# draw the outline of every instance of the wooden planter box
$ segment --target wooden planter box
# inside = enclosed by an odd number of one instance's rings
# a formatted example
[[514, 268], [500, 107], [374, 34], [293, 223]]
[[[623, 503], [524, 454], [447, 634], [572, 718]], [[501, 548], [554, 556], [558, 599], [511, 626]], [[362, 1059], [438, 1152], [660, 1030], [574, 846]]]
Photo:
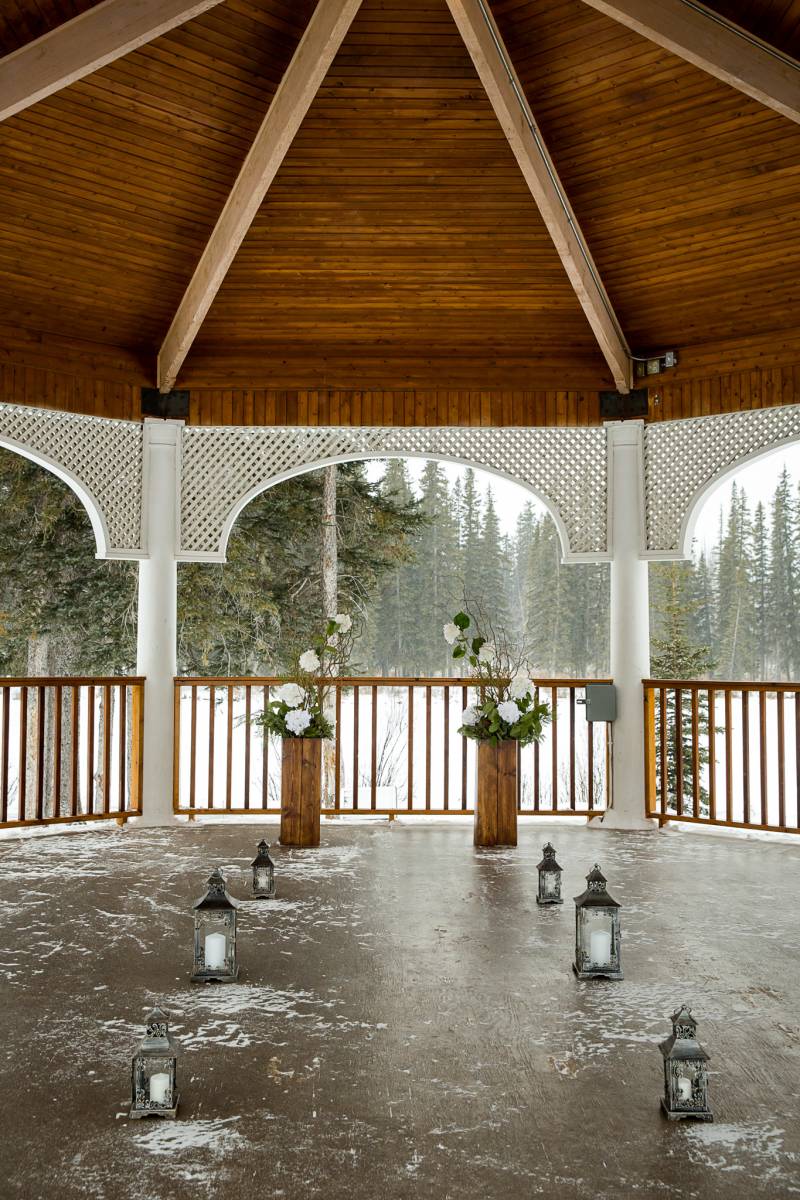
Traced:
[[517, 845], [518, 755], [518, 744], [516, 740], [507, 740], [496, 746], [482, 742], [478, 745], [477, 793], [474, 817], [474, 842], [475, 846]]
[[304, 847], [316, 847], [320, 842], [321, 775], [322, 757], [322, 738], [292, 738], [282, 739], [281, 811], [280, 843], [285, 846]]

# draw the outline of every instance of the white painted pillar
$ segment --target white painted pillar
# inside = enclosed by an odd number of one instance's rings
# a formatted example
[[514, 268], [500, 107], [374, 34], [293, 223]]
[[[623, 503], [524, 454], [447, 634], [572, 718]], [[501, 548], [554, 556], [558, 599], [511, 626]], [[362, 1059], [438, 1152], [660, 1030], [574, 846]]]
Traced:
[[176, 670], [177, 606], [177, 493], [179, 436], [182, 421], [146, 420], [144, 427], [144, 457], [143, 504], [148, 558], [141, 561], [139, 567], [137, 641], [137, 673], [145, 677], [145, 701], [142, 818], [144, 825], [168, 826], [174, 820], [172, 790], [173, 768], [173, 682]]
[[640, 557], [643, 546], [644, 512], [642, 457], [643, 421], [608, 423], [611, 516], [610, 669], [617, 692], [617, 718], [612, 727], [612, 808], [600, 820], [589, 823], [619, 829], [653, 829], [657, 823], [644, 818], [644, 724], [642, 680], [650, 675], [648, 562]]

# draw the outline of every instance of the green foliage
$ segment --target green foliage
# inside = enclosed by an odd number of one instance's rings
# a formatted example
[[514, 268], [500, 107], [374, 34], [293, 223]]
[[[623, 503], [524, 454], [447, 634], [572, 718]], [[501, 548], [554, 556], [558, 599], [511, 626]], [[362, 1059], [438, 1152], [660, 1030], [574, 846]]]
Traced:
[[71, 489], [53, 474], [13, 452], [0, 450], [0, 505], [4, 516], [0, 524], [0, 673], [25, 676], [34, 661], [39, 674], [130, 674], [135, 664], [136, 564], [97, 560], [94, 534], [86, 510]]
[[310, 647], [295, 657], [277, 696], [271, 700], [264, 711], [253, 718], [253, 723], [260, 725], [271, 733], [281, 737], [332, 738], [334, 734], [333, 725], [325, 713], [326, 701], [330, 688], [324, 681], [342, 675], [349, 662], [355, 636], [351, 617], [347, 614], [340, 614], [327, 621], [323, 631], [315, 636]]
[[459, 611], [443, 629], [444, 638], [452, 647], [452, 659], [466, 659], [470, 665], [481, 695], [480, 703], [466, 708], [459, 731], [465, 737], [495, 745], [513, 739], [525, 746], [542, 739], [544, 725], [550, 718], [550, 707], [545, 703], [535, 703], [534, 687], [519, 655], [514, 652], [507, 638], [495, 635], [495, 641], [490, 643], [481, 632], [468, 633], [473, 621], [467, 613]]

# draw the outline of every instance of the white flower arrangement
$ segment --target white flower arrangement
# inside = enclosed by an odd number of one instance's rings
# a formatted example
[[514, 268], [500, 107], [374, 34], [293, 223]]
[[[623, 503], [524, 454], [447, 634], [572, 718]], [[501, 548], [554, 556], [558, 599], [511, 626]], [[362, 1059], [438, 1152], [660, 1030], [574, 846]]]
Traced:
[[334, 731], [325, 711], [325, 700], [331, 685], [324, 682], [337, 676], [348, 663], [354, 638], [352, 617], [345, 613], [339, 613], [327, 621], [324, 633], [314, 640], [312, 647], [302, 652], [295, 660], [295, 668], [283, 684], [275, 689], [266, 709], [253, 719], [268, 731], [281, 737], [332, 737]]
[[504, 637], [498, 636], [491, 642], [479, 632], [468, 632], [472, 624], [471, 618], [461, 611], [443, 629], [444, 638], [453, 648], [453, 659], [466, 659], [481, 686], [482, 700], [463, 709], [460, 732], [463, 736], [494, 745], [514, 739], [524, 746], [542, 739], [544, 723], [551, 718], [548, 704], [534, 702], [535, 687], [520, 658], [511, 652]]

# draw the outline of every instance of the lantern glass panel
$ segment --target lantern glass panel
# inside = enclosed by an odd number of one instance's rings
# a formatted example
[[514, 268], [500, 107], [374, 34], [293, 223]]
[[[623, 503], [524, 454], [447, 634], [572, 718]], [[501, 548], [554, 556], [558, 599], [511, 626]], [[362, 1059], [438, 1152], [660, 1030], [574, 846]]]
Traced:
[[547, 898], [558, 897], [560, 894], [560, 874], [555, 871], [542, 871], [540, 875], [540, 880], [541, 894]]
[[254, 869], [254, 881], [256, 889], [260, 891], [271, 891], [273, 883], [273, 870], [268, 867], [258, 867]]
[[615, 921], [613, 912], [603, 908], [594, 907], [583, 909], [581, 915], [581, 946], [589, 966], [593, 968], [611, 965], [615, 949]]
[[148, 1056], [137, 1056], [135, 1071], [135, 1085], [134, 1104], [137, 1109], [162, 1109], [169, 1110], [175, 1108], [176, 1072], [175, 1059], [169, 1056]]

